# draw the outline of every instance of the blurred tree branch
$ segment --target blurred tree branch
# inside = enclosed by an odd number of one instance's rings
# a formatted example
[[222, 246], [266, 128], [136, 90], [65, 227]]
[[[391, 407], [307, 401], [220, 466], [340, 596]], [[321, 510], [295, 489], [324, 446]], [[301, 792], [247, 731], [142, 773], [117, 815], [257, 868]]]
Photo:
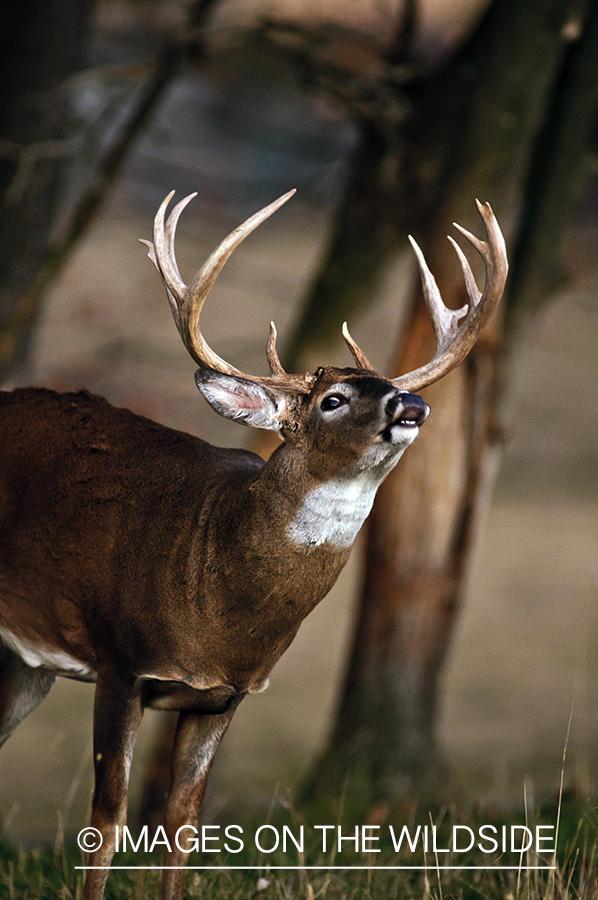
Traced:
[[[64, 174], [64, 160], [75, 157], [85, 142], [82, 134], [69, 134], [70, 124], [64, 88], [70, 77], [82, 70], [85, 35], [89, 28], [93, 0], [52, 0], [27, 0], [14, 8], [4, 34], [7, 53], [0, 57], [0, 92], [6, 99], [0, 111], [0, 367], [0, 383], [10, 376], [15, 380], [25, 380], [32, 336], [43, 298], [75, 246], [91, 225], [130, 149], [181, 65], [192, 54], [196, 64], [203, 56], [203, 25], [217, 0], [198, 0], [190, 6], [187, 25], [182, 32], [169, 38], [151, 63], [130, 68], [130, 77], [143, 80], [132, 102], [122, 110], [118, 129], [96, 157], [81, 189], [57, 227], [56, 220], [61, 203], [60, 181]], [[15, 68], [23, 75], [15, 83]], [[86, 70], [88, 80], [94, 73]]]

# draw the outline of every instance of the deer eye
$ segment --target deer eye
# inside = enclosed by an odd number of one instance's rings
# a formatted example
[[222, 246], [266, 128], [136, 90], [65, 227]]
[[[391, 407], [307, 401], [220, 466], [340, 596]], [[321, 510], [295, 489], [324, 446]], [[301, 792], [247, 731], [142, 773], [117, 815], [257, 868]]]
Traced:
[[348, 403], [348, 399], [344, 396], [340, 394], [333, 394], [323, 398], [321, 404], [321, 408], [324, 412], [336, 409]]

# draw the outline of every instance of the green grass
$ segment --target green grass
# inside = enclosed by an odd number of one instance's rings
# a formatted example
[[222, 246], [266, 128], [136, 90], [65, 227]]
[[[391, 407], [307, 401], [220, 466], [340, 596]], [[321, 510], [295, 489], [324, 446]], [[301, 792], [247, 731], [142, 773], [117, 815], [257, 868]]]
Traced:
[[[306, 839], [303, 853], [290, 844], [286, 852], [260, 853], [252, 839], [261, 822], [243, 823], [244, 851], [197, 855], [191, 858], [191, 865], [252, 866], [260, 868], [252, 871], [189, 871], [186, 896], [191, 900], [248, 900], [255, 897], [259, 900], [351, 900], [428, 898], [440, 900], [598, 900], [598, 816], [593, 806], [572, 801], [564, 803], [559, 812], [556, 805], [530, 814], [514, 813], [502, 818], [485, 813], [467, 813], [445, 810], [434, 813], [434, 821], [438, 826], [438, 847], [446, 846], [453, 825], [460, 824], [476, 830], [483, 824], [493, 824], [499, 831], [503, 825], [555, 825], [559, 814], [559, 833], [556, 871], [524, 870], [522, 866], [553, 863], [552, 853], [540, 858], [530, 854], [482, 854], [478, 848], [466, 853], [438, 854], [438, 864], [462, 866], [449, 872], [436, 870], [437, 861], [430, 847], [425, 855], [419, 846], [415, 854], [405, 847], [397, 855], [389, 837], [379, 842], [381, 853], [361, 854], [347, 841], [341, 854], [329, 845], [323, 853], [320, 832], [304, 822]], [[68, 845], [58, 853], [48, 850], [23, 852], [5, 842], [0, 844], [0, 900], [77, 900], [82, 894], [83, 872], [75, 868], [85, 862], [76, 845]], [[105, 896], [109, 900], [152, 900], [159, 897], [160, 871], [154, 870], [111, 871]], [[409, 817], [391, 815], [376, 834], [388, 834], [388, 824], [393, 824], [397, 834], [403, 826], [431, 823], [428, 814], [410, 812]], [[269, 819], [281, 834], [285, 824], [297, 837], [302, 819], [296, 814], [282, 808]], [[340, 865], [396, 866], [425, 864], [430, 867], [427, 871], [386, 870], [354, 871], [331, 868]], [[160, 866], [160, 856], [121, 853], [115, 859], [119, 864]], [[277, 871], [273, 866], [322, 866], [320, 870]], [[344, 825], [343, 834], [353, 833], [355, 825]], [[498, 869], [497, 865], [513, 865], [517, 868], [507, 871]], [[482, 865], [491, 867], [475, 870], [462, 868]]]

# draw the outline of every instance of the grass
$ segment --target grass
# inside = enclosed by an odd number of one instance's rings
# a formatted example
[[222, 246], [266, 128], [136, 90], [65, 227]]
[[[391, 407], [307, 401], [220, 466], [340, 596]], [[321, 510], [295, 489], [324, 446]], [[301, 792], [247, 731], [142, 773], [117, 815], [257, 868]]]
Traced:
[[[430, 845], [425, 853], [420, 843], [414, 853], [404, 845], [397, 855], [390, 840], [388, 825], [393, 824], [396, 837], [405, 824], [413, 834], [418, 823], [423, 829], [428, 815], [412, 813], [408, 817], [392, 816], [373, 833], [384, 837], [378, 844], [381, 853], [356, 852], [352, 841], [343, 842], [340, 854], [331, 829], [325, 853], [322, 847], [322, 832], [303, 822], [297, 814], [283, 808], [274, 813], [263, 836], [262, 847], [274, 838], [274, 827], [281, 836], [285, 826], [298, 838], [303, 823], [305, 840], [302, 852], [289, 840], [286, 853], [279, 849], [272, 853], [259, 852], [253, 840], [261, 822], [243, 824], [244, 849], [238, 853], [222, 852], [192, 856], [191, 865], [254, 866], [254, 871], [190, 871], [186, 896], [191, 900], [251, 900], [317, 900], [369, 900], [375, 898], [450, 900], [573, 900], [598, 900], [598, 817], [593, 807], [570, 800], [532, 813], [515, 813], [503, 818], [478, 811], [474, 814], [446, 810], [435, 813], [433, 823], [438, 826], [438, 848], [448, 847], [453, 825], [469, 826], [476, 834], [480, 826], [492, 824], [500, 835], [502, 827], [520, 826], [555, 825], [559, 816], [559, 835], [556, 861], [551, 853], [539, 856], [532, 852], [484, 854], [477, 848], [465, 853], [434, 853]], [[59, 851], [21, 851], [5, 842], [0, 844], [0, 900], [78, 900], [82, 895], [83, 872], [74, 868], [85, 863], [77, 846], [68, 844]], [[159, 897], [160, 872], [156, 869], [110, 872], [106, 893], [107, 900], [152, 900]], [[117, 864], [160, 866], [160, 857], [131, 852], [118, 855]], [[428, 870], [383, 870], [381, 866], [428, 865]], [[304, 868], [292, 871], [276, 870], [274, 866], [321, 866], [317, 871]], [[339, 865], [378, 867], [369, 871], [332, 868]], [[555, 871], [523, 868], [556, 862]], [[343, 825], [342, 835], [354, 835], [355, 825]], [[449, 871], [436, 867], [445, 865], [459, 866]], [[499, 864], [515, 866], [510, 870], [498, 869]], [[464, 866], [490, 866], [473, 870]]]

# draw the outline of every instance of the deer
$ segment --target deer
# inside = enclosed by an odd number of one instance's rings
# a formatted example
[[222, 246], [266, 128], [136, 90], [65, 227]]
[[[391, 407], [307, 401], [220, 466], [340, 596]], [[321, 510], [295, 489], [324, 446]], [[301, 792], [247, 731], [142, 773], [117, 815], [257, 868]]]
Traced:
[[250, 427], [277, 432], [281, 440], [267, 461], [246, 450], [220, 448], [120, 408], [89, 392], [58, 393], [42, 388], [24, 388], [0, 393], [0, 746], [46, 695], [58, 676], [96, 682], [93, 721], [94, 788], [90, 823], [100, 838], [87, 861], [84, 900], [101, 900], [115, 849], [117, 828], [126, 822], [128, 777], [137, 730], [145, 708], [179, 711], [163, 825], [170, 847], [164, 855], [162, 900], [182, 900], [189, 849], [175, 837], [197, 821], [214, 755], [239, 703], [247, 694], [264, 691], [272, 668], [291, 643], [302, 621], [331, 589], [346, 561], [380, 484], [415, 439], [430, 410], [416, 391], [444, 376], [463, 361], [503, 294], [508, 266], [504, 239], [489, 204], [477, 204], [486, 229], [486, 241], [455, 226], [481, 256], [486, 270], [483, 292], [478, 288], [466, 256], [454, 240], [470, 302], [457, 311], [447, 308], [419, 247], [412, 239], [438, 347], [430, 363], [391, 380], [376, 372], [344, 323], [342, 333], [354, 361], [353, 368], [320, 367], [314, 374], [287, 374], [278, 357], [276, 327], [271, 323], [266, 353], [271, 375], [254, 377], [235, 368], [210, 348], [200, 329], [200, 313], [210, 289], [233, 250], [294, 194], [292, 190], [248, 219], [221, 242], [188, 286], [182, 280], [175, 257], [175, 234], [180, 215], [196, 193], [184, 198], [165, 216], [174, 191], [159, 206], [147, 252], [162, 279], [181, 339], [198, 368], [194, 377], [199, 391], [218, 414]]

